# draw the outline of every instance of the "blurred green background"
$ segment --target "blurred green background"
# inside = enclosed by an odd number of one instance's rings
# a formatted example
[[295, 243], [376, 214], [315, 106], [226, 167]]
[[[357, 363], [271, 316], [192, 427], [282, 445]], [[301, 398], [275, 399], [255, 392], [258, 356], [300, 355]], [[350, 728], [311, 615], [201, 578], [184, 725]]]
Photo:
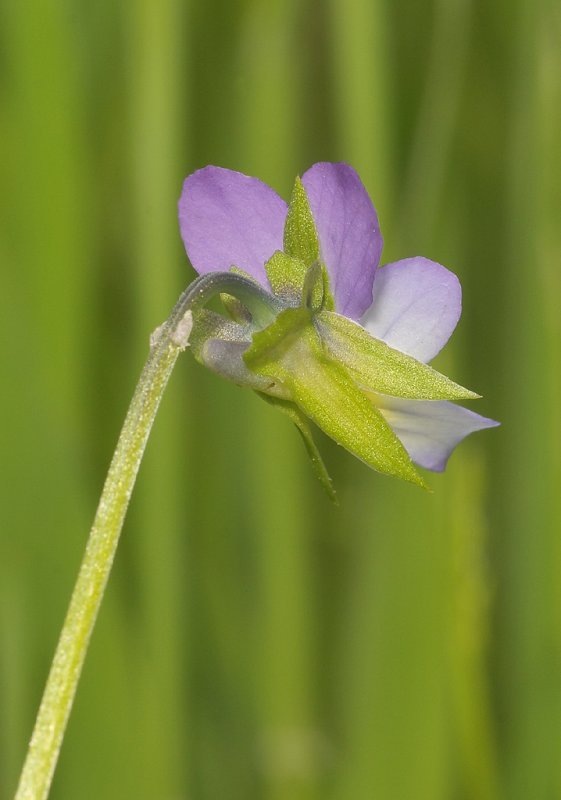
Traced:
[[153, 331], [192, 277], [178, 233], [175, 204], [185, 175], [209, 162], [259, 176], [287, 197], [295, 175], [317, 160], [346, 160], [359, 171], [378, 209], [385, 240], [384, 261], [422, 253], [457, 272], [464, 287], [464, 318], [437, 366], [484, 395], [476, 410], [503, 421], [501, 429], [472, 436], [453, 456], [444, 476], [430, 476], [433, 495], [375, 474], [327, 441], [322, 444], [342, 502], [335, 510], [317, 486], [296, 431], [264, 402], [206, 372], [186, 356], [180, 360], [153, 431], [65, 740], [51, 798], [191, 800], [555, 800], [561, 793], [561, 6], [552, 0], [299, 0], [98, 0], [4, 0], [0, 10], [1, 352], [0, 643], [0, 797], [11, 798], [106, 469]]

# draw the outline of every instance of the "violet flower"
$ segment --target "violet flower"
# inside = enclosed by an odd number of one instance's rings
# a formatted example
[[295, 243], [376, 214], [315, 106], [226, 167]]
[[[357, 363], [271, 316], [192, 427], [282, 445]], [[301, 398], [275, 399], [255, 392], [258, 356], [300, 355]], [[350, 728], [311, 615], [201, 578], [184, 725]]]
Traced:
[[252, 280], [266, 309], [260, 316], [231, 294], [221, 295], [230, 319], [204, 308], [195, 314], [191, 342], [195, 357], [204, 365], [239, 384], [249, 386], [291, 417], [302, 434], [316, 471], [329, 490], [330, 482], [309, 430], [308, 419], [376, 470], [424, 485], [412, 462], [432, 471], [443, 471], [453, 449], [467, 434], [499, 424], [449, 401], [478, 398], [426, 365], [446, 343], [461, 316], [461, 289], [457, 277], [442, 265], [418, 256], [379, 266], [382, 243], [377, 214], [357, 173], [345, 163], [316, 163], [296, 182], [290, 206], [261, 180], [211, 165], [186, 178], [179, 204], [180, 231], [190, 260], [198, 274], [233, 271]]

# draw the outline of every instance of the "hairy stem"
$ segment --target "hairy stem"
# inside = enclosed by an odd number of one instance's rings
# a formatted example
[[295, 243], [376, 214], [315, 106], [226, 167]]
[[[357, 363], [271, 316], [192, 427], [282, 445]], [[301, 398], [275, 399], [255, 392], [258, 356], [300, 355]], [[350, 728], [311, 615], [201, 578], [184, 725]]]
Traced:
[[47, 797], [87, 649], [111, 568], [129, 502], [150, 431], [165, 388], [179, 353], [186, 347], [192, 324], [191, 312], [205, 304], [212, 297], [221, 292], [231, 293], [247, 305], [255, 320], [259, 318], [265, 321], [272, 312], [273, 298], [249, 280], [231, 273], [213, 273], [199, 278], [183, 293], [168, 319], [152, 337], [151, 350], [132, 399], [106, 479], [79, 573], [54, 657], [33, 732], [15, 800], [43, 800]]

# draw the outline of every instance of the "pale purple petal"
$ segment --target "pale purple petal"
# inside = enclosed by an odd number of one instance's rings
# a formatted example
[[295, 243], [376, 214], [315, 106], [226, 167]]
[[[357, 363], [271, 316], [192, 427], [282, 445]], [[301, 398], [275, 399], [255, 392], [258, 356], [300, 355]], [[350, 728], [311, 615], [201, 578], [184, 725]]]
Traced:
[[361, 322], [371, 335], [384, 341], [391, 346], [423, 362], [429, 362], [447, 342], [461, 315], [461, 286], [456, 276], [440, 264], [421, 257], [414, 257], [388, 264], [377, 270], [374, 291], [374, 300]]
[[451, 453], [458, 443], [471, 433], [480, 430], [498, 426], [500, 423], [479, 415], [472, 411], [447, 401], [424, 401], [410, 400], [376, 395], [376, 405], [403, 444], [413, 461], [424, 468], [435, 471], [443, 471]]
[[266, 287], [268, 286], [264, 265], [276, 250], [282, 250], [284, 224], [288, 206], [271, 188], [259, 180], [235, 171], [213, 166], [208, 166], [190, 175], [185, 181], [179, 203], [179, 217], [181, 233], [189, 259], [196, 271], [200, 274], [217, 271], [228, 271], [233, 265], [248, 273]]
[[327, 269], [337, 311], [357, 321], [372, 304], [372, 289], [375, 271], [380, 259], [382, 242], [376, 211], [357, 173], [348, 164], [320, 162], [312, 166], [302, 177], [318, 233], [321, 255]]

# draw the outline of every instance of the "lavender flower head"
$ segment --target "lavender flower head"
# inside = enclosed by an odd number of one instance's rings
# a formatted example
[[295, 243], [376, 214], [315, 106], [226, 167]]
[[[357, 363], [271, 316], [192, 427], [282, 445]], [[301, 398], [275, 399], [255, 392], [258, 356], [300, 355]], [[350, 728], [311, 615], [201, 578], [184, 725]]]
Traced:
[[290, 206], [261, 180], [211, 165], [186, 178], [179, 203], [180, 230], [189, 259], [198, 274], [232, 271], [251, 280], [265, 310], [258, 315], [230, 292], [221, 296], [229, 318], [204, 308], [195, 314], [191, 343], [195, 357], [205, 366], [239, 384], [249, 386], [290, 417], [301, 432], [317, 474], [331, 493], [331, 483], [311, 436], [310, 419], [337, 442], [378, 471], [424, 485], [412, 462], [430, 470], [442, 472], [453, 449], [467, 434], [499, 424], [449, 401], [480, 397], [443, 376], [427, 365], [447, 342], [461, 315], [461, 287], [455, 275], [440, 264], [418, 256], [379, 266], [382, 244], [377, 214], [357, 173], [345, 163], [316, 163], [295, 183]]

